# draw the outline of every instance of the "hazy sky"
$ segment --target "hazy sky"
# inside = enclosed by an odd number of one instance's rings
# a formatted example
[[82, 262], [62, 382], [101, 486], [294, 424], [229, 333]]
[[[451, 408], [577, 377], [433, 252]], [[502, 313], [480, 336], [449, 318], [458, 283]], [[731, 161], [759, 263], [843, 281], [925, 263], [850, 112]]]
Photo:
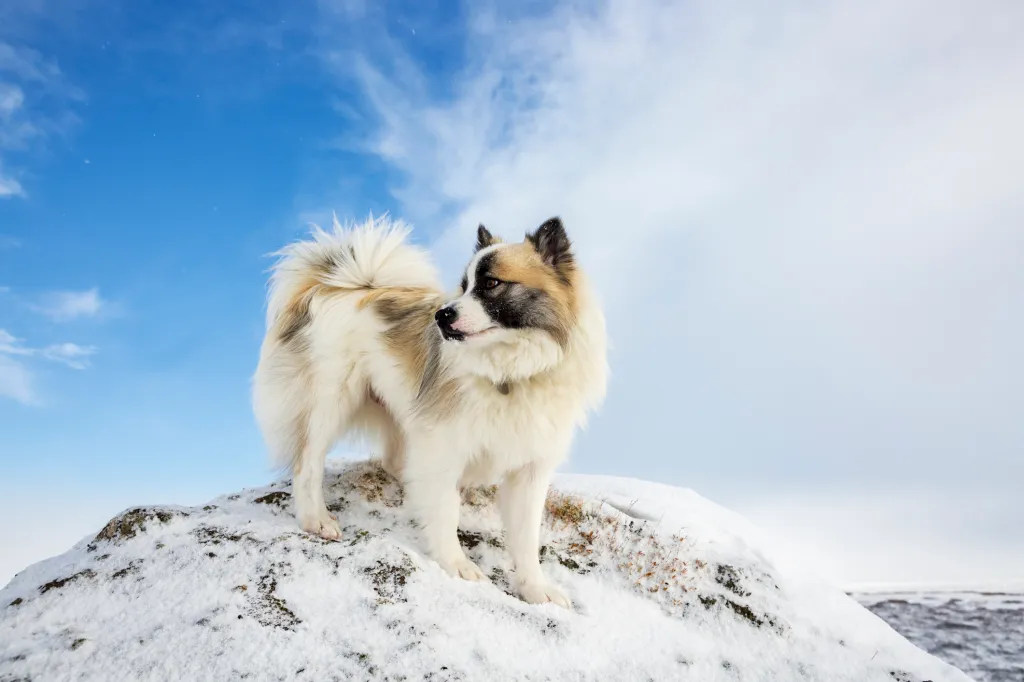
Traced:
[[0, 365], [1, 545], [17, 548], [0, 561], [0, 581], [29, 561], [61, 550], [128, 504], [199, 501], [267, 478], [266, 460], [248, 408], [248, 384], [261, 336], [265, 254], [302, 233], [305, 221], [388, 212], [412, 221], [455, 284], [479, 222], [512, 239], [554, 214], [561, 215], [606, 303], [613, 348], [609, 400], [576, 447], [567, 469], [652, 479], [689, 487], [748, 516], [799, 561], [805, 559], [839, 582], [1024, 583], [1024, 363], [1024, 41], [1024, 5], [1013, 0], [730, 3], [625, 0], [605, 3], [299, 3], [207, 10], [200, 4], [36, 2], [0, 11]]

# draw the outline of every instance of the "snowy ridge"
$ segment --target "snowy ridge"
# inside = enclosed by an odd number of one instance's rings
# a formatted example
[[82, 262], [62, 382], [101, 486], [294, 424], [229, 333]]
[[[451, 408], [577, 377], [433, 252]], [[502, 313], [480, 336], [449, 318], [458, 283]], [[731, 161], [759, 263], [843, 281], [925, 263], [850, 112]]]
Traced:
[[610, 477], [560, 476], [549, 499], [544, 531], [543, 563], [547, 575], [570, 593], [575, 609], [527, 605], [509, 592], [509, 566], [490, 489], [465, 491], [460, 540], [492, 581], [473, 584], [451, 578], [419, 552], [416, 532], [403, 510], [401, 488], [372, 462], [331, 463], [326, 498], [345, 529], [342, 542], [329, 543], [300, 533], [291, 515], [288, 481], [221, 497], [201, 508], [157, 507], [130, 509], [65, 553], [27, 568], [0, 592], [0, 680], [294, 680], [793, 680], [935, 682], [969, 680], [965, 674], [918, 649], [836, 587], [780, 574], [744, 520], [684, 489]]

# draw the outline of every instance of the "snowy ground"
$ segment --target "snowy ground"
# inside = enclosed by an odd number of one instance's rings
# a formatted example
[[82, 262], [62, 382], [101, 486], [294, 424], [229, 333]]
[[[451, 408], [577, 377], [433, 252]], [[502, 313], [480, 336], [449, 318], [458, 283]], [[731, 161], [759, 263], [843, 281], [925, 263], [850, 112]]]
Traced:
[[346, 530], [342, 542], [328, 543], [299, 533], [291, 514], [287, 481], [226, 496], [196, 508], [161, 507], [129, 510], [64, 554], [27, 568], [0, 592], [0, 680], [287, 680], [800, 680], [914, 682], [964, 681], [968, 676], [920, 650], [841, 591], [810, 578], [780, 574], [746, 521], [686, 490], [620, 478], [562, 476], [549, 499], [543, 553], [545, 570], [574, 600], [574, 610], [527, 605], [510, 592], [510, 567], [489, 490], [466, 491], [460, 540], [492, 580], [476, 584], [452, 579], [419, 552], [415, 529], [403, 510], [401, 490], [373, 463], [334, 465], [328, 480], [330, 504]]
[[936, 592], [897, 592], [891, 593], [857, 594], [855, 598], [917, 645], [965, 671], [978, 682], [1024, 682], [1024, 593]]

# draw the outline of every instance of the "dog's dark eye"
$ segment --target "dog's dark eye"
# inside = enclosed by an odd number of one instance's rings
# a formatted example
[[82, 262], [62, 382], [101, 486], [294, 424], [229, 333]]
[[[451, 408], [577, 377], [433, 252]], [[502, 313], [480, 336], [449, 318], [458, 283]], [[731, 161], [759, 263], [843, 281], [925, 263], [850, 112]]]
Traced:
[[494, 278], [486, 278], [483, 282], [483, 288], [487, 290], [491, 290], [498, 286], [501, 282]]

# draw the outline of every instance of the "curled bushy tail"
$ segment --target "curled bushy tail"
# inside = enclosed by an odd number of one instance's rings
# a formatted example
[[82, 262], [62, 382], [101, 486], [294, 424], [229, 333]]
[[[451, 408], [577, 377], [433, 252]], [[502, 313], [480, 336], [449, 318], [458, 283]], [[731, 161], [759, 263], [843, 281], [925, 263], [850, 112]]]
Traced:
[[438, 288], [437, 273], [426, 252], [405, 242], [410, 228], [400, 221], [392, 222], [386, 216], [376, 219], [371, 216], [364, 224], [344, 229], [334, 218], [331, 232], [314, 227], [311, 239], [295, 242], [278, 252], [279, 259], [273, 268], [268, 297], [267, 328], [252, 386], [254, 412], [275, 463], [280, 466], [295, 465], [305, 448], [328, 447], [318, 441], [337, 429], [319, 416], [338, 408], [331, 401], [318, 399], [317, 373], [310, 367], [306, 344], [296, 342], [309, 332], [315, 313], [314, 299], [322, 293], [395, 288]]
[[290, 304], [317, 285], [338, 289], [365, 289], [417, 287], [439, 287], [438, 273], [426, 253], [405, 241], [410, 229], [402, 220], [392, 222], [387, 215], [375, 219], [371, 216], [367, 221], [354, 227], [342, 227], [335, 215], [331, 232], [314, 225], [311, 239], [290, 244], [276, 253], [279, 259], [273, 267], [268, 298], [267, 327], [273, 327]]

